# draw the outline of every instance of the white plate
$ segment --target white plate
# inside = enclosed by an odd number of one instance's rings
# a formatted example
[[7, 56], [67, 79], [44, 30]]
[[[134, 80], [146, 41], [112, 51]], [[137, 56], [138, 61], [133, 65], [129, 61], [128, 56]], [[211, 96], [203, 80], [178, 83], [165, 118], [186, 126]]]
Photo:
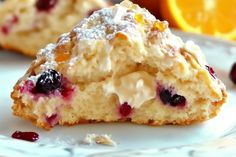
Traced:
[[[11, 107], [12, 101], [10, 97], [10, 93], [15, 83], [25, 72], [31, 61], [31, 59], [20, 55], [0, 50], [0, 156], [45, 156], [79, 156], [83, 157], [88, 156], [92, 157], [109, 156], [107, 157], [116, 156], [118, 157], [123, 156], [171, 156], [176, 155], [184, 157], [187, 156], [220, 156], [225, 155], [232, 156], [236, 156], [236, 120], [235, 116], [236, 106], [236, 95], [235, 97], [236, 87], [229, 79], [228, 74], [233, 62], [236, 62], [236, 44], [211, 38], [184, 33], [176, 31], [174, 32], [186, 39], [190, 38], [200, 45], [204, 52], [208, 61], [215, 69], [218, 75], [226, 85], [228, 90], [229, 96], [228, 102], [223, 106], [219, 115], [215, 118], [204, 123], [187, 126], [167, 126], [155, 127], [130, 124], [131, 123], [90, 124], [86, 124], [69, 127], [65, 127], [57, 126], [50, 131], [46, 131], [35, 127], [29, 122], [14, 116], [11, 113]], [[106, 134], [111, 134], [114, 140], [118, 143], [117, 147], [101, 146], [95, 145], [89, 146], [85, 146], [79, 143], [87, 133]], [[11, 134], [16, 130], [25, 131], [34, 131], [40, 134], [40, 140], [34, 143], [27, 142], [10, 138]]]

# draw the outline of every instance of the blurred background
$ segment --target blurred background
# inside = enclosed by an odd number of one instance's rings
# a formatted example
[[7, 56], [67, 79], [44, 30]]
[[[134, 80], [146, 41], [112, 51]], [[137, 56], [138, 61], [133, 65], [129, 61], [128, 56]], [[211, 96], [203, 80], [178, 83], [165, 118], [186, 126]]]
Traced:
[[[234, 41], [236, 40], [236, 0], [131, 0], [134, 2], [147, 9], [160, 20], [168, 20], [170, 27], [179, 29], [184, 31], [189, 32], [208, 35], [223, 39]], [[117, 3], [122, 0], [113, 0]]]

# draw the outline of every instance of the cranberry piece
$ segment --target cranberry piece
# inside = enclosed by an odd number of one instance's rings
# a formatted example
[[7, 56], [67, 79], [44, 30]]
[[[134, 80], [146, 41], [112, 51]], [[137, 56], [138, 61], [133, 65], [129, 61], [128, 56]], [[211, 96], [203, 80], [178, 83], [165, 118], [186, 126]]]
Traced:
[[36, 83], [36, 85], [35, 90], [39, 93], [45, 94], [49, 94], [51, 92], [55, 91], [55, 90], [60, 88], [61, 86], [61, 77], [59, 73], [54, 70], [50, 69], [42, 73], [40, 77], [38, 79]]
[[185, 106], [186, 102], [186, 98], [183, 96], [176, 94], [172, 96], [170, 101], [170, 105], [173, 106]]
[[39, 135], [37, 133], [33, 132], [26, 132], [16, 131], [12, 134], [12, 138], [24, 140], [33, 142], [38, 140], [39, 139]]
[[74, 93], [74, 88], [69, 86], [63, 86], [61, 90], [61, 95], [66, 99], [70, 99], [72, 95], [73, 91]]
[[46, 119], [46, 121], [51, 125], [49, 126], [53, 126], [57, 124], [59, 120], [59, 118], [58, 114], [52, 114], [51, 116], [47, 116]]
[[10, 30], [9, 26], [8, 26], [5, 25], [1, 27], [1, 32], [6, 35], [9, 34]]
[[216, 74], [213, 68], [207, 65], [206, 64], [206, 68], [214, 79], [216, 78]]
[[236, 83], [236, 63], [234, 63], [231, 69], [230, 74], [230, 78], [235, 85]]
[[9, 21], [13, 24], [17, 24], [19, 21], [19, 20], [18, 16], [14, 15], [13, 14], [11, 21]]
[[119, 113], [124, 117], [125, 117], [129, 116], [132, 110], [131, 106], [126, 102], [122, 104], [119, 109]]
[[60, 91], [63, 98], [68, 100], [71, 98], [73, 91], [74, 93], [74, 88], [71, 84], [71, 83], [67, 78], [63, 77], [62, 78], [62, 85]]
[[170, 102], [172, 95], [170, 91], [165, 89], [164, 89], [162, 90], [161, 90], [159, 94], [160, 98], [164, 105], [165, 104], [166, 104]]
[[20, 21], [19, 20], [18, 16], [14, 15], [13, 15], [11, 19], [1, 27], [1, 32], [6, 35], [10, 33], [10, 31], [14, 24], [16, 24]]
[[57, 4], [58, 0], [37, 0], [36, 4], [35, 5], [38, 11], [49, 11]]
[[24, 85], [25, 86], [20, 87], [20, 92], [23, 93], [28, 92], [32, 92], [34, 89], [34, 85], [33, 81], [29, 80], [27, 80]]

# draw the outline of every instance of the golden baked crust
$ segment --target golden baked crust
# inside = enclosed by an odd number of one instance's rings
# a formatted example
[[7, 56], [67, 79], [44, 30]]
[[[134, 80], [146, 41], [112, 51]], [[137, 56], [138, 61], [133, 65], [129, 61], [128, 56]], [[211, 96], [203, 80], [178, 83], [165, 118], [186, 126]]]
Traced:
[[[214, 117], [217, 116], [217, 115], [222, 104], [224, 104], [226, 101], [227, 95], [224, 90], [222, 92], [225, 96], [223, 100], [219, 102], [218, 101], [215, 110], [212, 111], [212, 113], [210, 113], [209, 117], [206, 117], [202, 115], [198, 115], [200, 116], [193, 118], [195, 119], [186, 119], [182, 120], [170, 121], [167, 119], [163, 121], [157, 121], [150, 119], [149, 118], [148, 122], [144, 123], [140, 121], [134, 121], [134, 123], [139, 124], [149, 125], [153, 126], [170, 125], [187, 125], [202, 122], [209, 119]], [[37, 116], [31, 113], [31, 111], [27, 111], [24, 104], [22, 103], [20, 99], [16, 98], [12, 92], [12, 96], [10, 96], [14, 99], [14, 103], [12, 107], [13, 113], [16, 116], [21, 117], [32, 122], [35, 126], [49, 130], [53, 127], [48, 124], [49, 123], [43, 122], [37, 123]], [[129, 119], [123, 119], [125, 120], [120, 119], [116, 121], [109, 121], [101, 120], [97, 121], [97, 120], [78, 119], [77, 121], [69, 122], [63, 122], [59, 121], [59, 125], [70, 126], [72, 126], [78, 124], [98, 123], [107, 122], [105, 123], [112, 122], [131, 122], [131, 119], [127, 118]]]
[[[111, 122], [130, 121], [137, 124], [158, 125], [172, 124], [175, 125], [186, 125], [207, 120], [217, 115], [221, 106], [225, 103], [227, 96], [226, 90], [223, 84], [215, 75], [213, 69], [207, 64], [199, 47], [191, 41], [185, 43], [178, 37], [172, 34], [168, 27], [167, 22], [157, 20], [148, 11], [137, 6], [128, 1], [124, 1], [119, 5], [103, 9], [96, 12], [88, 18], [81, 21], [72, 31], [61, 36], [56, 44], [50, 44], [44, 49], [40, 50], [37, 57], [23, 77], [19, 80], [15, 86], [11, 96], [15, 100], [12, 108], [14, 114], [32, 121], [37, 126], [48, 129], [57, 124], [62, 125], [73, 125], [82, 123], [101, 122]], [[51, 70], [61, 75], [61, 84], [58, 88], [45, 92], [39, 91], [37, 84], [41, 77], [46, 75]], [[160, 93], [164, 92], [164, 96]]]

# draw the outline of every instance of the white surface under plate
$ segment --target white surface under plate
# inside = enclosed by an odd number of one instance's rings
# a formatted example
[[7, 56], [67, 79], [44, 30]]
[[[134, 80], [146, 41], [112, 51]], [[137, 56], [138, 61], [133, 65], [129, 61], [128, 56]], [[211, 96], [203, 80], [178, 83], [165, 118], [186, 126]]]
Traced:
[[[164, 126], [158, 127], [130, 124], [131, 123], [87, 124], [79, 125], [68, 127], [57, 126], [50, 131], [46, 131], [35, 127], [29, 122], [12, 115], [11, 110], [12, 101], [10, 95], [12, 88], [16, 82], [25, 72], [32, 59], [16, 54], [0, 50], [0, 156], [12, 157], [31, 156], [41, 156], [45, 157], [50, 156], [65, 156], [98, 157], [111, 157], [132, 156], [136, 157], [157, 156], [179, 156], [183, 157], [188, 156], [192, 157], [199, 156], [212, 156], [216, 157], [227, 156], [236, 156], [236, 102], [236, 86], [232, 84], [228, 77], [230, 68], [236, 60], [236, 47], [235, 43], [226, 42], [216, 39], [179, 32], [174, 32], [186, 39], [192, 39], [200, 46], [205, 54], [210, 65], [215, 67], [216, 72], [226, 85], [229, 95], [228, 102], [223, 106], [219, 115], [215, 118], [204, 123], [187, 126]], [[80, 143], [87, 133], [106, 134], [111, 134], [113, 139], [119, 144], [115, 147], [95, 145], [85, 146]], [[34, 143], [17, 140], [10, 138], [11, 134], [16, 130], [25, 131], [34, 131], [40, 134], [40, 139]]]

